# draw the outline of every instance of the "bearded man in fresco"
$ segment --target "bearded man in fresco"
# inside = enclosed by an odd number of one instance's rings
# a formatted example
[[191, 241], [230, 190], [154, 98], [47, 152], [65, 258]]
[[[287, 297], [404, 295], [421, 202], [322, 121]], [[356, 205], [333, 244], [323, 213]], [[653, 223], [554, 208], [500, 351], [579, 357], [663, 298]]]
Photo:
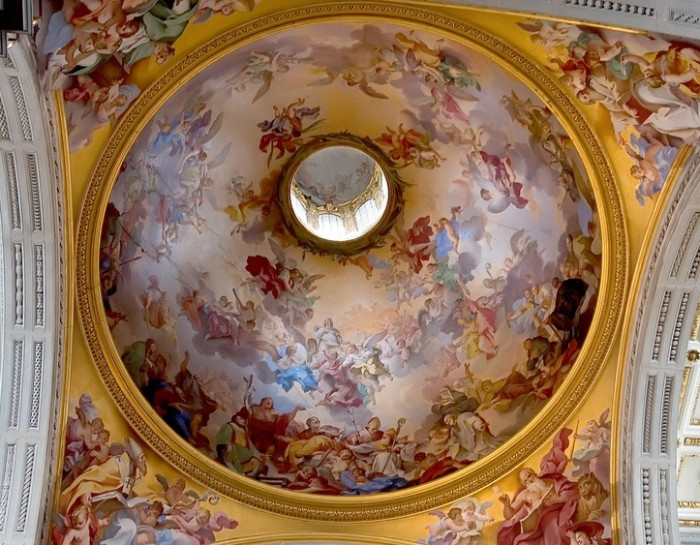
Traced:
[[336, 444], [335, 441], [340, 434], [340, 430], [331, 426], [322, 426], [320, 421], [317, 417], [313, 416], [306, 420], [306, 429], [302, 430], [288, 445], [284, 453], [285, 461], [277, 467], [279, 472], [287, 472], [283, 469], [294, 471], [298, 470], [298, 460], [308, 458], [321, 453], [326, 453], [334, 448]]
[[281, 456], [285, 451], [288, 442], [284, 440], [287, 427], [293, 420], [299, 410], [303, 410], [303, 407], [296, 407], [289, 413], [277, 413], [274, 408], [274, 401], [269, 397], [263, 397], [259, 404], [253, 404], [250, 408], [250, 418], [248, 424], [248, 430], [251, 442], [262, 453], [270, 455]]
[[565, 545], [569, 540], [566, 533], [575, 518], [577, 504], [579, 497], [576, 483], [569, 480], [564, 474], [568, 460], [566, 450], [569, 444], [568, 438], [572, 431], [566, 427], [555, 436], [552, 448], [541, 460], [539, 475], [532, 468], [525, 468], [520, 471], [519, 476], [521, 487], [511, 499], [506, 493], [498, 498], [503, 504], [504, 522], [497, 535], [497, 545], [531, 544], [546, 545]]

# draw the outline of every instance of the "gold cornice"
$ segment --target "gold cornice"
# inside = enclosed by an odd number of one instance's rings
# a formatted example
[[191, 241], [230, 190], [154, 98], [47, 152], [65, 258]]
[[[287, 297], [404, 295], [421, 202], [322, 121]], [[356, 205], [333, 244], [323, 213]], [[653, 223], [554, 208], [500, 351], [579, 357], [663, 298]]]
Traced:
[[287, 532], [274, 534], [267, 532], [226, 541], [226, 544], [235, 545], [275, 545], [295, 543], [326, 545], [330, 543], [339, 543], [363, 545], [415, 545], [415, 540], [410, 540], [374, 535], [368, 533], [364, 535], [354, 527], [352, 531], [342, 532], [337, 531], [329, 532]]
[[429, 0], [406, 0], [406, 4], [416, 5], [433, 8], [466, 11], [499, 15], [504, 15], [516, 18], [532, 20], [534, 19], [574, 25], [585, 25], [590, 27], [623, 32], [633, 34], [643, 35], [646, 31], [629, 28], [617, 25], [606, 24], [588, 20], [583, 20], [570, 17], [565, 17], [558, 15], [550, 15], [546, 13], [534, 13], [527, 11], [518, 11], [513, 9], [502, 7], [495, 7], [479, 5], [468, 5], [448, 0], [444, 2], [440, 2]]
[[679, 407], [683, 408], [684, 405], [688, 382], [692, 369], [692, 365], [687, 365], [684, 367], [681, 387]]
[[[63, 224], [62, 234], [64, 249], [63, 260], [58, 262], [59, 277], [63, 277], [65, 282], [65, 306], [62, 310], [60, 320], [64, 325], [57, 334], [63, 346], [63, 358], [60, 364], [61, 373], [57, 379], [60, 385], [60, 402], [56, 410], [58, 422], [66, 422], [68, 417], [68, 408], [73, 355], [73, 336], [75, 329], [75, 312], [76, 297], [74, 288], [76, 272], [71, 264], [75, 262], [74, 225], [73, 211], [68, 202], [72, 185], [70, 170], [70, 161], [68, 127], [63, 99], [61, 91], [56, 91], [48, 99], [53, 107], [55, 122], [54, 133], [57, 139], [58, 152], [56, 160], [61, 182], [61, 191], [63, 195], [57, 198]], [[64, 453], [66, 437], [65, 433], [59, 433], [54, 446], [54, 453]], [[63, 460], [61, 456], [54, 456], [52, 474], [56, 476], [62, 475], [63, 467]], [[58, 497], [60, 493], [59, 479], [54, 479], [52, 500], [54, 507], [58, 502]]]
[[[325, 521], [369, 521], [403, 516], [446, 504], [477, 491], [519, 466], [559, 430], [585, 398], [602, 368], [619, 328], [628, 280], [628, 237], [618, 189], [610, 165], [591, 128], [563, 88], [543, 69], [488, 32], [437, 12], [395, 3], [342, 2], [288, 10], [248, 22], [220, 35], [192, 52], [143, 92], [117, 125], [94, 170], [84, 197], [78, 230], [77, 251], [77, 289], [79, 309], [85, 340], [107, 389], [132, 427], [156, 452], [187, 475], [221, 494], [255, 507], [283, 515]], [[400, 491], [360, 497], [321, 497], [280, 490], [237, 475], [193, 449], [161, 420], [155, 417], [127, 374], [109, 333], [99, 291], [98, 253], [101, 224], [109, 195], [120, 166], [136, 137], [155, 113], [176, 90], [197, 73], [240, 46], [284, 28], [340, 19], [354, 21], [387, 21], [429, 30], [464, 43], [496, 62], [530, 87], [556, 115], [571, 137], [581, 155], [592, 184], [602, 225], [603, 253], [602, 277], [598, 305], [590, 332], [581, 350], [577, 364], [547, 407], [520, 432], [492, 455], [449, 477], [424, 485]]]
[[698, 341], [700, 333], [700, 303], [699, 301], [694, 317], [690, 336], [690, 340]]

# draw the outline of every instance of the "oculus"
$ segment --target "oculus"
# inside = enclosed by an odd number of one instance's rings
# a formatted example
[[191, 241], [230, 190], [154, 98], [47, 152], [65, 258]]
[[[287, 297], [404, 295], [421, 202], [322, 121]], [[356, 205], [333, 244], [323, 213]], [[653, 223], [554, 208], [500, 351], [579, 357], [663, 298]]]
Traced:
[[369, 246], [378, 245], [378, 238], [389, 229], [400, 207], [400, 182], [389, 162], [378, 148], [360, 138], [347, 134], [335, 134], [316, 138], [298, 150], [285, 166], [278, 196], [283, 214], [290, 230], [302, 244], [325, 253], [354, 254]]

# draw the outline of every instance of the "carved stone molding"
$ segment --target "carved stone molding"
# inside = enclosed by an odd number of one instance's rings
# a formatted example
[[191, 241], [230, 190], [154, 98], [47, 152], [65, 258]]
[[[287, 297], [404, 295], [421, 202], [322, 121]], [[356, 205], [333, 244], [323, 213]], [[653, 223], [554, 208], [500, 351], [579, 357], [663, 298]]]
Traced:
[[19, 40], [10, 48], [8, 62], [0, 63], [0, 283], [0, 385], [3, 394], [0, 398], [0, 542], [4, 545], [34, 544], [42, 541], [49, 526], [48, 519], [55, 464], [57, 429], [65, 329], [65, 254], [63, 232], [63, 193], [59, 162], [60, 155], [48, 100], [41, 89], [33, 54], [29, 41]]
[[676, 457], [679, 402], [684, 381], [687, 341], [690, 337], [700, 292], [696, 278], [697, 266], [696, 260], [700, 247], [700, 154], [697, 149], [692, 151], [671, 190], [661, 214], [657, 229], [650, 241], [648, 259], [640, 277], [627, 349], [624, 379], [620, 386], [622, 394], [621, 421], [618, 427], [620, 450], [618, 458], [619, 492], [618, 516], [622, 543], [659, 544], [697, 543], [680, 538], [676, 497]]
[[597, 23], [613, 27], [643, 30], [692, 39], [700, 39], [700, 5], [694, 0], [445, 0], [445, 3], [495, 8], [528, 14], [544, 14], [564, 19]]

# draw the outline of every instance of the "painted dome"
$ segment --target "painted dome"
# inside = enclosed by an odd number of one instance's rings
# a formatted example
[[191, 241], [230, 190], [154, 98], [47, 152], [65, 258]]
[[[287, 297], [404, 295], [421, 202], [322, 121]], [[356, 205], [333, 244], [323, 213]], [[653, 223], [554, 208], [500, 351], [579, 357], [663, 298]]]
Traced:
[[[100, 277], [106, 321], [132, 386], [164, 423], [192, 448], [236, 474], [291, 491], [344, 495], [388, 492], [426, 484], [463, 469], [497, 451], [543, 411], [576, 364], [594, 316], [601, 273], [601, 227], [589, 175], [574, 139], [524, 78], [463, 40], [408, 24], [357, 19], [350, 21], [319, 21], [277, 30], [233, 49], [183, 83], [151, 115], [129, 149], [109, 196], [100, 243]], [[391, 222], [361, 250], [343, 253], [310, 246], [291, 234], [280, 193], [286, 166], [306, 144], [340, 137], [353, 139], [357, 148], [381, 156], [398, 191], [391, 201]], [[350, 202], [361, 194], [362, 164], [348, 170], [337, 157], [332, 168], [302, 170], [304, 196], [318, 205]], [[333, 182], [318, 186], [320, 177]]]

